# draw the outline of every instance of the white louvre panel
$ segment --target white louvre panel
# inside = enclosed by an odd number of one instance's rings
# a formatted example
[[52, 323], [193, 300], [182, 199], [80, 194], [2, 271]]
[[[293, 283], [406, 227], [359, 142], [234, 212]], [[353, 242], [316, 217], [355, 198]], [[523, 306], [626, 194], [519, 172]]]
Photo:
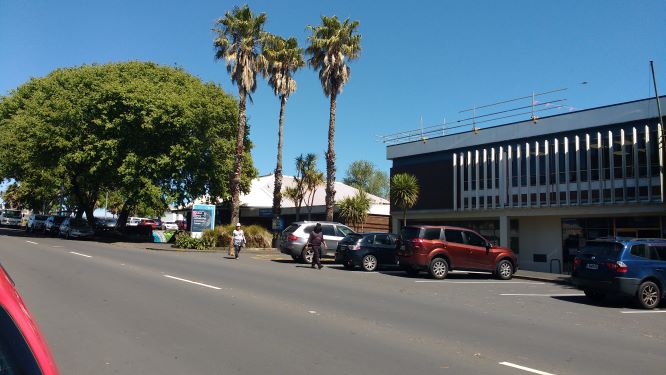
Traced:
[[521, 146], [517, 144], [516, 148], [517, 174], [517, 185], [516, 189], [517, 197], [517, 206], [520, 207], [522, 206], [522, 165], [521, 150]]
[[576, 135], [574, 139], [575, 145], [575, 159], [576, 167], [575, 165], [576, 177], [576, 204], [579, 205], [581, 204], [581, 175], [580, 164], [581, 166], [580, 159], [580, 137]]
[[500, 193], [499, 192], [498, 187], [496, 183], [496, 176], [495, 151], [495, 147], [491, 148], [491, 163], [492, 167], [491, 174], [491, 184], [493, 193], [492, 196], [492, 201], [491, 206], [492, 208], [496, 208], [496, 201], [495, 196]]
[[622, 169], [621, 171], [622, 175], [622, 195], [621, 200], [627, 202], [627, 169], [626, 160], [625, 137], [625, 133], [624, 129], [621, 129], [620, 134], [620, 146]]
[[482, 193], [483, 195], [483, 208], [486, 209], [489, 207], [488, 200], [488, 196], [490, 192], [487, 181], [488, 181], [488, 165], [487, 161], [488, 161], [487, 157], [488, 157], [487, 149], [484, 148], [482, 153], [483, 155], [482, 161], [483, 179], [482, 177], [483, 187]]
[[479, 150], [475, 150], [474, 164], [475, 176], [474, 174], [475, 182], [475, 207], [477, 210], [480, 209], [480, 184], [479, 163]]
[[569, 182], [570, 178], [569, 146], [568, 137], [564, 137], [564, 154], [565, 166], [564, 180], [565, 188], [564, 190], [566, 194], [565, 202], [567, 206], [570, 205], [570, 186]]
[[457, 187], [457, 175], [459, 171], [458, 172], [457, 165], [457, 156], [458, 155], [454, 154], [452, 160], [453, 158], [452, 164], [453, 162], [452, 168], [453, 166], [453, 211], [457, 211], [458, 206], [457, 205], [458, 194]]
[[650, 128], [646, 124], [645, 129], [645, 142], [646, 148], [645, 153], [646, 151], [647, 169], [647, 173], [646, 173], [648, 181], [648, 200], [651, 201], [652, 199], [652, 186], [651, 181], [652, 181], [651, 158], [651, 153], [650, 132]]
[[531, 185], [530, 181], [531, 177], [531, 170], [530, 159], [531, 159], [529, 143], [525, 143], [525, 161], [526, 169], [525, 173], [526, 179], [526, 199], [527, 207], [530, 207], [532, 205], [531, 198], [532, 194], [531, 193]]
[[535, 167], [536, 171], [535, 172], [536, 178], [535, 182], [536, 198], [536, 206], [539, 207], [541, 206], [541, 197], [540, 174], [540, 162], [539, 147], [539, 143], [537, 140], [535, 143]]
[[559, 151], [559, 143], [557, 137], [554, 140], [554, 153], [553, 157], [555, 161], [555, 184], [556, 198], [555, 203], [559, 206], [561, 202], [560, 201], [561, 196], [560, 193], [560, 174]]
[[614, 174], [615, 176], [614, 155], [614, 144], [613, 135], [612, 131], [608, 131], [608, 153], [609, 163], [610, 175], [609, 173], [610, 179], [610, 189], [611, 203], [615, 203], [615, 179]]
[[632, 142], [633, 164], [634, 178], [633, 182], [634, 190], [634, 199], [636, 202], [640, 201], [640, 185], [639, 154], [638, 147], [639, 143], [638, 136], [638, 131], [634, 126], [632, 129]]
[[545, 169], [545, 173], [546, 195], [546, 205], [550, 207], [551, 201], [551, 192], [550, 173], [549, 144], [548, 140], [544, 140], [544, 149]]
[[585, 138], [586, 142], [587, 174], [587, 186], [588, 196], [587, 203], [593, 203], [592, 194], [592, 176], [591, 171], [592, 173], [591, 152], [591, 141], [590, 134], [586, 134]]

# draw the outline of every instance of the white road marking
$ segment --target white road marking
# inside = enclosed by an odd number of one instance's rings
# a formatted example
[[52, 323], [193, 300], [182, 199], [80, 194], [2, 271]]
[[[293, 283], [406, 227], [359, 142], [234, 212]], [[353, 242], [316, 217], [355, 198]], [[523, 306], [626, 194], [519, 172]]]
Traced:
[[70, 252], [70, 253], [76, 255], [85, 257], [90, 258], [92, 258], [92, 256], [79, 253], [71, 251]]
[[416, 283], [440, 283], [463, 284], [522, 284], [541, 285], [546, 284], [543, 282], [533, 282], [511, 281], [466, 281], [444, 280], [417, 280]]
[[307, 311], [311, 314], [317, 314], [317, 312], [313, 310]]
[[57, 245], [55, 245], [51, 247], [55, 248], [61, 248], [64, 246]]
[[217, 290], [221, 290], [222, 288], [206, 284], [193, 281], [176, 277], [169, 275], [164, 275], [165, 277], [181, 281], [197, 285], [213, 289]]
[[37, 245], [39, 244], [36, 242], [31, 241], [27, 240], [25, 241], [28, 243], [29, 243]]
[[651, 310], [647, 311], [620, 311], [620, 313], [625, 314], [642, 314], [661, 313], [666, 313], [666, 310]]
[[586, 295], [581, 293], [579, 294], [518, 294], [508, 293], [499, 294], [502, 296], [525, 296], [546, 297], [569, 297], [580, 296], [584, 296]]
[[508, 362], [501, 362], [498, 364], [514, 368], [533, 373], [543, 375], [554, 375], [554, 374], [538, 370], [523, 366], [515, 364]]

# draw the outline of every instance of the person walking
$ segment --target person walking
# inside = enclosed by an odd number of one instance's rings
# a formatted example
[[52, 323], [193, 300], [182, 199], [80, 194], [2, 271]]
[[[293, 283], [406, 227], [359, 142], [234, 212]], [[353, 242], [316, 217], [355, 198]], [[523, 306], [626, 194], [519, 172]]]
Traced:
[[235, 259], [238, 259], [239, 254], [243, 246], [245, 246], [246, 242], [245, 235], [244, 237], [244, 232], [241, 228], [241, 224], [237, 223], [236, 225], [236, 229], [232, 231], [232, 236], [234, 249], [234, 253]]
[[322, 245], [326, 248], [326, 244], [323, 238], [322, 228], [320, 223], [316, 223], [314, 230], [310, 234], [306, 246], [311, 245], [313, 250], [313, 258], [311, 268], [315, 268], [315, 264], [320, 271], [323, 267], [320, 260], [320, 253]]

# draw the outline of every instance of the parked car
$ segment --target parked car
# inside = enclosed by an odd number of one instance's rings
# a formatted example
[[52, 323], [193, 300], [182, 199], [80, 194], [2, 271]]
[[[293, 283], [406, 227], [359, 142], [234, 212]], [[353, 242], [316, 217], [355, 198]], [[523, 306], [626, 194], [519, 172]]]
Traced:
[[179, 227], [177, 223], [176, 222], [172, 222], [164, 221], [166, 222], [162, 222], [161, 229], [164, 230], [179, 230]]
[[[282, 253], [290, 255], [296, 261], [301, 261], [305, 263], [312, 263], [313, 253], [311, 247], [305, 248], [308, 239], [317, 222], [311, 221], [300, 221], [292, 224], [281, 233], [279, 243], [279, 248]], [[318, 222], [321, 223], [324, 240], [326, 244], [326, 251], [322, 246], [322, 256], [327, 257], [334, 257], [338, 242], [348, 235], [355, 233], [353, 230], [342, 224], [334, 222]]]
[[39, 329], [33, 317], [15, 288], [14, 283], [0, 264], [0, 374], [30, 374], [53, 375], [59, 374], [54, 358], [43, 335]]
[[149, 226], [153, 229], [157, 229], [158, 225], [158, 223], [156, 220], [150, 219], [142, 219], [140, 225], [147, 226]]
[[398, 260], [400, 265], [408, 274], [415, 276], [422, 270], [427, 270], [434, 279], [444, 279], [450, 270], [484, 271], [493, 273], [497, 278], [504, 280], [511, 279], [518, 268], [517, 258], [511, 249], [495, 245], [471, 229], [448, 226], [408, 226], [402, 229], [398, 242]]
[[335, 262], [341, 264], [346, 268], [351, 269], [359, 265], [364, 271], [375, 271], [381, 265], [389, 264], [394, 265], [397, 263], [396, 243], [396, 237], [394, 234], [380, 233], [367, 233], [361, 234], [353, 233], [343, 238], [338, 244], [335, 255]]
[[138, 217], [130, 217], [128, 220], [126, 225], [129, 226], [137, 226], [141, 223], [143, 219]]
[[175, 223], [176, 223], [178, 227], [178, 231], [179, 230], [185, 231], [188, 230], [188, 225], [186, 220], [176, 220]]
[[117, 222], [117, 220], [113, 218], [95, 218], [95, 229], [98, 230], [103, 231], [107, 231], [115, 229]]
[[26, 232], [43, 232], [45, 227], [45, 223], [48, 218], [48, 215], [42, 215], [33, 213], [29, 217], [26, 226]]
[[666, 297], [666, 239], [599, 239], [590, 241], [579, 251], [574, 259], [574, 267], [571, 278], [574, 285], [583, 290], [588, 298], [594, 301], [602, 300], [608, 295], [633, 297], [640, 306], [646, 309], [652, 309], [658, 306], [662, 298]]
[[44, 231], [45, 234], [53, 235], [57, 235], [59, 234], [59, 230], [61, 223], [68, 217], [56, 215], [50, 215], [45, 222]]
[[19, 227], [21, 223], [21, 211], [17, 210], [5, 209], [0, 214], [0, 225], [4, 226]]
[[70, 238], [76, 238], [89, 237], [94, 235], [94, 231], [85, 219], [67, 218], [61, 223], [59, 230], [59, 236], [69, 239]]

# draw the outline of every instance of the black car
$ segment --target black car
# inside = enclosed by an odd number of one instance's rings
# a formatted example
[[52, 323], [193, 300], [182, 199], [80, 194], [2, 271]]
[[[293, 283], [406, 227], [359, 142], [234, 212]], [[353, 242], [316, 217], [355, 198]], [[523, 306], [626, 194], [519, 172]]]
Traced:
[[67, 217], [63, 216], [54, 215], [50, 216], [49, 216], [45, 222], [44, 231], [45, 234], [54, 235], [58, 235], [59, 233], [59, 228], [61, 224]]
[[347, 236], [340, 241], [336, 250], [335, 257], [335, 262], [344, 266], [345, 268], [352, 269], [356, 266], [360, 266], [366, 271], [374, 271], [381, 265], [396, 265], [396, 236], [392, 234], [382, 233], [368, 233], [358, 234], [354, 233]]

